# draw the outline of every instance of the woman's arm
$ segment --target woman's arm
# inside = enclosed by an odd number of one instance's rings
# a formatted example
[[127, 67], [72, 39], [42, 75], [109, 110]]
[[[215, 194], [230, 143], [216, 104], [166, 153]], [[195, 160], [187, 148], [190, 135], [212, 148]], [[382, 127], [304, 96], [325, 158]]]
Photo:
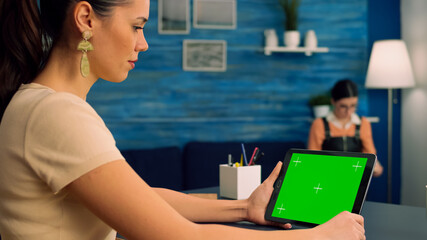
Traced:
[[322, 150], [322, 144], [325, 138], [325, 130], [323, 120], [320, 118], [316, 118], [313, 122], [310, 129], [308, 141], [307, 148], [311, 150]]
[[270, 175], [252, 194], [248, 199], [242, 200], [213, 200], [196, 197], [166, 189], [156, 188], [155, 191], [182, 215], [191, 221], [198, 222], [233, 222], [245, 220], [257, 223], [258, 224], [272, 224], [281, 226], [287, 228], [291, 228], [290, 224], [277, 224], [265, 221], [264, 216], [266, 208], [273, 190], [273, 185], [279, 174], [282, 166], [282, 162], [278, 162], [278, 163]]
[[234, 222], [241, 221], [246, 219], [248, 204], [248, 200], [219, 200], [205, 199], [167, 189], [159, 188], [154, 188], [155, 191], [176, 210], [183, 216], [189, 220], [195, 222]]
[[[376, 154], [376, 149], [374, 145], [371, 125], [368, 119], [364, 117], [362, 117], [362, 121], [360, 129], [360, 136], [362, 143], [362, 152]], [[377, 159], [375, 163], [373, 177], [377, 177], [381, 176], [383, 172], [383, 168], [381, 164]]]
[[[364, 239], [363, 217], [348, 213], [342, 213], [321, 227], [304, 230], [280, 231], [259, 231], [230, 227], [221, 225], [205, 224], [201, 225], [193, 223], [181, 215], [141, 179], [124, 160], [118, 160], [103, 165], [82, 176], [67, 186], [67, 190], [81, 201], [87, 208], [104, 221], [119, 232], [129, 240], [138, 239], [174, 239], [178, 240], [183, 239], [189, 240], [196, 239], [212, 240], [241, 239], [251, 240], [256, 239], [346, 239]], [[338, 238], [330, 238], [331, 235]]]

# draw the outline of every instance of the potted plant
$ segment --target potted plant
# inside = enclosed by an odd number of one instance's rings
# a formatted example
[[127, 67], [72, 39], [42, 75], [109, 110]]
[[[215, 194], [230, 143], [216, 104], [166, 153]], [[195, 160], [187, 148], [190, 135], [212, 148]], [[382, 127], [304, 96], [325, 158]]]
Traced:
[[286, 47], [295, 48], [299, 46], [300, 42], [300, 34], [297, 28], [298, 26], [298, 8], [300, 4], [300, 0], [278, 0], [281, 5], [283, 9], [285, 16], [285, 26], [284, 39], [284, 43]]
[[324, 117], [325, 116], [329, 113], [330, 109], [331, 102], [331, 98], [329, 94], [319, 94], [312, 96], [309, 100], [309, 105], [312, 107], [314, 116], [316, 118]]

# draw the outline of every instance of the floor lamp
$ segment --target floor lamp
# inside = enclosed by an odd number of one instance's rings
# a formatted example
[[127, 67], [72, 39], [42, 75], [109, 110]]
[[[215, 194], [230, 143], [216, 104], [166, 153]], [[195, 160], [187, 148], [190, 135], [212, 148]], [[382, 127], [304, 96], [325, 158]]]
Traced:
[[410, 61], [408, 52], [404, 41], [400, 40], [382, 40], [374, 42], [374, 43], [369, 63], [365, 86], [367, 88], [384, 89], [388, 89], [388, 137], [387, 186], [387, 200], [390, 204], [392, 201], [392, 122], [393, 114], [392, 116], [393, 104], [393, 89], [408, 88], [413, 87], [415, 83]]

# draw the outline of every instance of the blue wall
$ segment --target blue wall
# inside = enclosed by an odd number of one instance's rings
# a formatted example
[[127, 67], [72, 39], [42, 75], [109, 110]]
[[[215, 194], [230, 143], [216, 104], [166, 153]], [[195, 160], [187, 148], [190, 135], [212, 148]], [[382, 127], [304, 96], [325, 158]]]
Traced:
[[[299, 53], [274, 53], [270, 56], [265, 56], [262, 51], [264, 40], [263, 31], [268, 28], [275, 28], [282, 43], [284, 14], [277, 0], [237, 0], [237, 30], [192, 29], [189, 35], [158, 35], [157, 30], [157, 1], [151, 1], [150, 19], [144, 31], [150, 47], [148, 51], [140, 54], [136, 69], [131, 72], [125, 82], [117, 84], [100, 81], [94, 86], [88, 100], [103, 118], [115, 137], [119, 149], [148, 148], [175, 145], [181, 147], [190, 140], [213, 141], [297, 140], [306, 142], [313, 114], [307, 104], [310, 96], [330, 89], [334, 82], [342, 78], [350, 78], [358, 83], [360, 90], [358, 114], [377, 116], [381, 113], [372, 109], [386, 109], [386, 99], [382, 99], [385, 93], [373, 94], [363, 88], [372, 40], [372, 28], [380, 34], [383, 28], [377, 26], [373, 27], [372, 12], [382, 5], [379, 0], [374, 0], [377, 4], [372, 8], [372, 1], [364, 0], [302, 0], [300, 8], [299, 29], [303, 36], [308, 29], [315, 30], [320, 45], [330, 49], [330, 53], [319, 53], [309, 57]], [[182, 43], [183, 39], [209, 39], [226, 40], [228, 47], [227, 72], [186, 72], [182, 70]], [[374, 136], [380, 158], [384, 163], [387, 151], [384, 147], [386, 132], [386, 117], [381, 117], [381, 123], [373, 124]], [[372, 182], [380, 189], [385, 188], [384, 176]], [[391, 5], [392, 10], [399, 9], [394, 0]], [[370, 199], [380, 199], [384, 194], [380, 192], [381, 197], [374, 195]]]
[[[231, 140], [245, 141], [258, 140], [295, 140], [306, 141], [312, 115], [307, 103], [310, 96], [328, 90], [337, 79], [349, 77], [363, 85], [367, 62], [367, 5], [365, 0], [353, 1], [333, 1], [303, 0], [300, 9], [300, 30], [303, 34], [309, 29], [315, 29], [320, 46], [330, 47], [330, 52], [317, 54], [309, 57], [299, 53], [275, 53], [270, 56], [265, 56], [262, 51], [264, 42], [263, 31], [268, 28], [275, 28], [282, 40], [284, 16], [277, 0], [238, 0], [238, 21], [236, 30], [219, 30], [191, 29], [190, 35], [158, 35], [157, 30], [157, 1], [151, 1], [150, 21], [144, 30], [151, 48], [145, 53], [141, 53], [137, 68], [130, 73], [128, 79], [119, 85], [101, 81], [94, 86], [88, 100], [103, 118], [115, 137], [119, 148], [146, 148], [173, 145], [183, 146], [187, 141], [196, 140], [224, 141]], [[226, 72], [183, 72], [182, 67], [182, 43], [183, 39], [213, 39], [226, 40], [228, 45], [228, 64]], [[366, 91], [362, 89], [360, 99], [360, 112], [365, 115], [368, 111]]]

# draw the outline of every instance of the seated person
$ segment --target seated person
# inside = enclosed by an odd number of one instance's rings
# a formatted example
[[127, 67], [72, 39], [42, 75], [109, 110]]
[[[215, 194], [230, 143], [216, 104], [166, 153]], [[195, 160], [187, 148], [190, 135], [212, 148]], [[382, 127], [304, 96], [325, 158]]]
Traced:
[[216, 200], [204, 199], [166, 189], [152, 188], [129, 166], [117, 147], [113, 136], [101, 118], [86, 100], [90, 88], [99, 79], [117, 83], [125, 80], [138, 58], [138, 53], [149, 49], [143, 30], [149, 17], [150, 0], [30, 0], [26, 1], [2, 0], [0, 4], [0, 27], [5, 33], [0, 38], [1, 52], [0, 59], [0, 234], [4, 240], [71, 240], [115, 240], [117, 231], [128, 240], [153, 239], [159, 240], [240, 239], [250, 240], [261, 239], [290, 239], [359, 240], [366, 239], [363, 216], [344, 211], [325, 223], [314, 228], [291, 231], [258, 231], [217, 224], [198, 224], [203, 223], [248, 221], [258, 224], [267, 224], [290, 228], [291, 224], [279, 224], [266, 221], [264, 217], [265, 211], [281, 166], [280, 161], [270, 177], [257, 188], [247, 200]]
[[[344, 151], [370, 153], [376, 154], [376, 150], [373, 141], [370, 122], [364, 117], [359, 117], [355, 112], [358, 101], [358, 90], [356, 84], [350, 80], [345, 79], [337, 82], [334, 86], [331, 91], [333, 110], [325, 117], [315, 119], [312, 124], [309, 135], [308, 144], [308, 149], [315, 150], [325, 150]], [[383, 173], [383, 167], [377, 159], [375, 166], [373, 176], [378, 177]]]

